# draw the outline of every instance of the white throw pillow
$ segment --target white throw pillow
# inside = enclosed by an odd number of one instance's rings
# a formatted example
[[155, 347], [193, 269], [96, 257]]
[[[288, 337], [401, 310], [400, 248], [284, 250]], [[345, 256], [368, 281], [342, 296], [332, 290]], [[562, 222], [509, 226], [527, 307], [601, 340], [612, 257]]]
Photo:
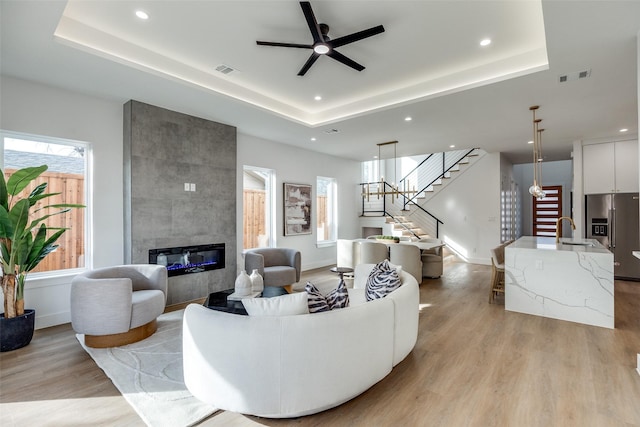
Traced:
[[272, 316], [291, 315], [308, 314], [309, 312], [306, 292], [295, 292], [295, 293], [269, 298], [246, 298], [241, 300], [249, 316]]

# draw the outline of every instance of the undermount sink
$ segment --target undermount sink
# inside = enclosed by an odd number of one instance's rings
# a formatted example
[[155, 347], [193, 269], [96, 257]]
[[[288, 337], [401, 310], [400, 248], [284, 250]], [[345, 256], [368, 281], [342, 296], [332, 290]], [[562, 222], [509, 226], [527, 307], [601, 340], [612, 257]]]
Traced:
[[582, 240], [562, 240], [561, 238], [560, 243], [563, 244], [579, 246], [587, 246], [591, 247], [595, 246], [593, 242]]

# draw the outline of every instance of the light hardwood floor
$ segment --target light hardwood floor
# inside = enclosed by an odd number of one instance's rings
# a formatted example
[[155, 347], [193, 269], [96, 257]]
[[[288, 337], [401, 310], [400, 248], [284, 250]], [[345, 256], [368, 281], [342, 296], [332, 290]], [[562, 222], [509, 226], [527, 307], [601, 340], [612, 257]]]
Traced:
[[[426, 280], [422, 283], [419, 339], [413, 352], [384, 379], [362, 395], [338, 407], [316, 415], [286, 420], [271, 420], [220, 411], [202, 422], [202, 426], [544, 426], [640, 426], [640, 376], [636, 371], [636, 354], [640, 352], [640, 283], [615, 281], [616, 330], [611, 330], [504, 311], [501, 298], [495, 305], [488, 304], [490, 267], [453, 261], [445, 265], [445, 276], [437, 280]], [[144, 425], [110, 381], [78, 344], [68, 324], [37, 331], [31, 344], [25, 348], [0, 355], [0, 425], [75, 426], [140, 426]], [[325, 269], [303, 273], [303, 280], [337, 279]]]

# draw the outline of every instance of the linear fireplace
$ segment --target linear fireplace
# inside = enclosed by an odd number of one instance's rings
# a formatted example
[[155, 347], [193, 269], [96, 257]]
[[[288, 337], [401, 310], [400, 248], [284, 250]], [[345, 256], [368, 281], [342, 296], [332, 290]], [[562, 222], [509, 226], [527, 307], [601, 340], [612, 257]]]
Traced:
[[169, 277], [174, 276], [201, 272], [211, 270], [225, 268], [225, 243], [212, 244], [153, 249], [149, 249], [149, 263], [163, 265], [167, 267]]

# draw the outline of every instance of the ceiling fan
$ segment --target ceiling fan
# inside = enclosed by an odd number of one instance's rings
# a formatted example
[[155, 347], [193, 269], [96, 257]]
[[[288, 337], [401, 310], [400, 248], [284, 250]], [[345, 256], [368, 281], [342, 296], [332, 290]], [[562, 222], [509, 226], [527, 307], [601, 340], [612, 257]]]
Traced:
[[298, 76], [303, 76], [321, 55], [326, 55], [337, 61], [342, 63], [358, 71], [362, 71], [365, 67], [361, 65], [335, 50], [336, 48], [376, 35], [385, 31], [383, 26], [381, 25], [364, 30], [331, 40], [328, 35], [329, 29], [329, 25], [322, 23], [318, 24], [313, 12], [310, 2], [300, 2], [301, 7], [313, 38], [313, 44], [303, 44], [285, 43], [261, 41], [255, 42], [259, 45], [296, 48], [309, 49], [314, 51], [298, 73]]

